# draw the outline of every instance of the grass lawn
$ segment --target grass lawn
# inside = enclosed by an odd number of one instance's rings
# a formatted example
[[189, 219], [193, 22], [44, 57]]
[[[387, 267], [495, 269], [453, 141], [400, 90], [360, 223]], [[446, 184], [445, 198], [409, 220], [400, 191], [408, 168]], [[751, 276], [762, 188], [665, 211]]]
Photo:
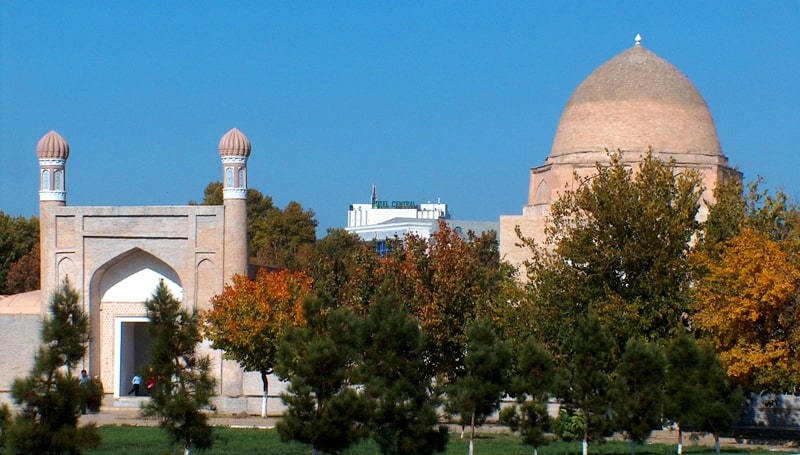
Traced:
[[[310, 446], [294, 443], [282, 443], [276, 430], [246, 429], [236, 429], [216, 427], [214, 446], [210, 451], [193, 453], [212, 455], [233, 454], [307, 455], [311, 453]], [[101, 426], [100, 430], [103, 438], [102, 446], [97, 449], [86, 451], [87, 455], [170, 455], [183, 453], [178, 447], [171, 446], [164, 431], [156, 427], [114, 426]], [[522, 445], [520, 437], [500, 434], [487, 434], [475, 439], [475, 455], [533, 455], [533, 447]], [[599, 445], [590, 445], [589, 451], [590, 455], [629, 455], [630, 445], [626, 442], [610, 442]], [[557, 442], [539, 449], [539, 455], [581, 455], [580, 442], [570, 443]], [[675, 453], [675, 445], [650, 444], [637, 447], [636, 453], [643, 455], [670, 455]], [[446, 455], [468, 455], [468, 438], [460, 439], [457, 434], [452, 434], [447, 448]], [[347, 455], [379, 455], [379, 449], [371, 440], [366, 440], [348, 451]], [[723, 447], [722, 452], [726, 455], [741, 453], [755, 455], [773, 453], [766, 450], [745, 450]], [[683, 451], [688, 455], [713, 453], [713, 447], [685, 446]]]

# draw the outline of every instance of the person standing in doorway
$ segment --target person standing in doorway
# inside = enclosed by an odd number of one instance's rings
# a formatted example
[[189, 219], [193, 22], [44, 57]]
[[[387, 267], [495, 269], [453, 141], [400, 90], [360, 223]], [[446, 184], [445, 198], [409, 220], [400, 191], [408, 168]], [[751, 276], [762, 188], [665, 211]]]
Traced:
[[142, 379], [138, 374], [135, 374], [132, 379], [131, 384], [132, 382], [132, 387], [131, 389], [128, 393], [128, 395], [134, 394], [134, 396], [139, 396], [140, 387]]
[[90, 379], [88, 375], [85, 369], [80, 371], [79, 382], [81, 394], [80, 401], [80, 408], [81, 414], [85, 415], [87, 412], [87, 404], [89, 383]]

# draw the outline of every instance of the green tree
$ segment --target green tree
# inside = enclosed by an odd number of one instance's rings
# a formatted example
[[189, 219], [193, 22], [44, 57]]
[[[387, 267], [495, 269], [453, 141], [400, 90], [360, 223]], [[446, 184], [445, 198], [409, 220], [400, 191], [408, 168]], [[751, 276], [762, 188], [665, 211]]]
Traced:
[[4, 448], [6, 444], [7, 434], [11, 424], [11, 414], [10, 409], [7, 404], [3, 403], [4, 404], [0, 404], [0, 449]]
[[719, 434], [728, 430], [734, 419], [735, 412], [741, 401], [741, 396], [738, 390], [732, 390], [729, 386], [725, 370], [710, 345], [706, 343], [699, 344], [688, 335], [683, 335], [671, 341], [666, 352], [667, 365], [665, 387], [664, 416], [678, 426], [678, 454], [682, 454], [682, 434], [684, 428], [691, 427], [701, 431], [712, 433], [715, 437], [718, 451]]
[[[0, 294], [9, 294], [27, 291], [25, 283], [20, 287], [19, 278], [12, 288], [8, 286], [7, 279], [10, 268], [24, 256], [30, 254], [35, 245], [39, 244], [39, 222], [37, 218], [12, 217], [0, 211]], [[37, 275], [38, 281], [38, 265], [35, 270], [28, 271], [33, 275]]]
[[211, 300], [212, 308], [204, 314], [204, 333], [211, 342], [213, 348], [223, 350], [226, 358], [236, 360], [247, 371], [255, 371], [260, 373], [263, 387], [262, 416], [267, 418], [268, 375], [272, 373], [276, 359], [277, 342], [288, 326], [302, 325], [302, 301], [310, 292], [311, 278], [303, 272], [292, 272], [285, 270], [269, 272], [261, 268], [253, 282], [243, 275], [234, 275], [232, 284], [226, 285], [222, 293]]
[[345, 307], [337, 307], [331, 298], [324, 295], [307, 298], [304, 303], [305, 326], [289, 328], [279, 342], [275, 372], [281, 379], [290, 382], [285, 393], [280, 395], [287, 408], [277, 427], [283, 441], [293, 440], [311, 445], [314, 453], [320, 452], [338, 454], [366, 435], [367, 411], [363, 397], [352, 386], [361, 345], [358, 317]]
[[694, 413], [697, 405], [701, 403], [702, 384], [698, 383], [701, 375], [698, 370], [699, 362], [699, 349], [694, 339], [687, 334], [682, 334], [670, 341], [666, 351], [665, 397], [663, 409], [665, 419], [672, 422], [677, 426], [678, 436], [677, 454], [681, 455], [683, 446], [683, 431], [687, 426], [691, 426]]
[[628, 342], [616, 371], [616, 376], [613, 384], [615, 399], [613, 419], [616, 428], [625, 432], [627, 437], [631, 442], [631, 455], [635, 454], [636, 443], [641, 444], [648, 438], [653, 430], [662, 428], [661, 413], [662, 409], [665, 360], [658, 345], [633, 339]]
[[447, 426], [438, 426], [438, 417], [435, 406], [438, 402], [431, 392], [431, 381], [424, 364], [424, 346], [421, 334], [416, 320], [402, 311], [392, 295], [381, 295], [372, 305], [363, 325], [362, 339], [365, 343], [359, 374], [370, 413], [370, 427], [373, 439], [379, 444], [383, 455], [425, 455], [444, 451], [447, 440]]
[[745, 220], [743, 226], [752, 228], [764, 234], [774, 241], [782, 245], [787, 252], [798, 253], [800, 246], [800, 207], [782, 190], [770, 191], [766, 188], [762, 189], [763, 179], [759, 178], [747, 186], [747, 192], [744, 198], [746, 206]]
[[700, 347], [699, 363], [696, 370], [699, 376], [698, 382], [701, 386], [701, 400], [696, 406], [693, 418], [694, 424], [698, 430], [712, 434], [715, 440], [715, 452], [720, 453], [720, 435], [730, 430], [742, 401], [742, 395], [740, 389], [732, 389], [729, 383], [723, 367], [710, 345], [703, 343]]
[[622, 152], [610, 153], [610, 162], [596, 165], [595, 173], [585, 177], [576, 176], [576, 189], [563, 192], [550, 208], [551, 221], [546, 228], [547, 245], [554, 257], [542, 258], [547, 252], [539, 249], [528, 273], [533, 300], [552, 308], [544, 315], [555, 320], [548, 321], [561, 341], [569, 340], [577, 318], [591, 307], [611, 329], [621, 350], [630, 337], [639, 337], [648, 341], [668, 339], [681, 328], [681, 315], [689, 306], [691, 271], [687, 258], [693, 238], [700, 228], [696, 219], [702, 189], [698, 173], [677, 169], [674, 162], [661, 161], [649, 152], [634, 170], [625, 163]]
[[[298, 265], [296, 256], [304, 245], [313, 244], [316, 239], [317, 222], [314, 218], [315, 213], [311, 210], [304, 210], [299, 203], [291, 200], [283, 210], [274, 206], [272, 198], [264, 195], [258, 190], [250, 188], [247, 193], [247, 227], [250, 255], [259, 264], [267, 267], [296, 269]], [[199, 203], [190, 200], [189, 205], [222, 205], [224, 201], [223, 196], [223, 186], [221, 182], [210, 182], [205, 189], [203, 200]]]
[[468, 340], [465, 346], [466, 355], [463, 375], [457, 378], [447, 389], [445, 408], [449, 414], [459, 415], [461, 424], [470, 424], [470, 455], [473, 453], [474, 427], [483, 423], [489, 415], [499, 408], [499, 403], [508, 384], [508, 371], [511, 365], [511, 351], [507, 344], [497, 339], [490, 324], [484, 321], [476, 321], [468, 331]]
[[550, 427], [548, 408], [549, 394], [552, 388], [555, 371], [555, 365], [551, 356], [544, 346], [531, 336], [522, 348], [511, 382], [510, 393], [516, 397], [517, 404], [506, 408], [501, 412], [501, 420], [510, 425], [513, 431], [520, 431], [523, 437], [523, 443], [534, 446], [534, 455], [538, 454], [538, 447], [550, 441], [545, 433]]
[[[709, 209], [708, 219], [703, 223], [702, 234], [699, 238], [695, 256], [699, 256], [703, 259], [717, 260], [722, 253], [727, 242], [746, 228], [756, 231], [780, 245], [783, 250], [792, 255], [800, 254], [800, 207], [781, 189], [771, 191], [763, 187], [764, 180], [759, 176], [756, 180], [745, 185], [738, 179], [726, 179], [714, 191], [714, 201], [706, 201]], [[703, 267], [705, 262], [701, 260], [696, 264], [695, 273], [701, 277], [708, 271]]]
[[273, 206], [267, 213], [266, 218], [258, 220], [255, 225], [251, 240], [253, 248], [251, 254], [260, 264], [272, 267], [283, 267], [295, 269], [300, 265], [296, 257], [304, 245], [309, 245], [315, 243], [317, 222], [314, 218], [315, 212], [311, 210], [304, 210], [298, 202], [290, 201], [283, 210]]
[[33, 366], [28, 376], [15, 379], [11, 389], [12, 398], [22, 409], [8, 429], [7, 440], [9, 451], [13, 454], [80, 454], [84, 448], [96, 447], [101, 437], [93, 425], [78, 427], [81, 402], [79, 379], [71, 373], [86, 354], [89, 337], [89, 322], [80, 304], [78, 294], [66, 280], [49, 300], [49, 316], [43, 322], [41, 332], [41, 345], [35, 357]]
[[151, 339], [149, 373], [156, 377], [156, 384], [151, 390], [151, 399], [142, 405], [142, 416], [160, 419], [160, 426], [166, 430], [175, 444], [180, 444], [188, 455], [192, 448], [209, 449], [213, 443], [212, 428], [203, 409], [209, 407], [215, 391], [216, 382], [210, 374], [210, 357], [198, 353], [198, 345], [202, 340], [199, 314], [183, 308], [180, 300], [173, 296], [162, 279], [145, 305], [149, 320], [148, 329]]
[[611, 387], [616, 355], [616, 344], [597, 316], [591, 313], [579, 318], [576, 332], [569, 341], [567, 361], [557, 377], [556, 391], [561, 398], [563, 408], [569, 416], [580, 416], [583, 422], [582, 449], [583, 455], [588, 454], [588, 442], [607, 434], [610, 429], [612, 394]]
[[748, 208], [741, 180], [736, 178], [722, 180], [713, 191], [713, 201], [704, 201], [708, 208], [708, 217], [702, 224], [701, 234], [698, 238], [697, 246], [693, 254], [701, 253], [716, 258], [720, 255], [722, 244], [739, 232], [745, 221]]

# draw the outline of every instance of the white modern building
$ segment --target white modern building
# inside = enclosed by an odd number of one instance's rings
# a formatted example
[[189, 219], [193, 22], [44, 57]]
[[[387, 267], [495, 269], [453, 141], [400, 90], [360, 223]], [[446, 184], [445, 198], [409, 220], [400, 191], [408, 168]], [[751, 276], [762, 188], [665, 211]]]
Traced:
[[439, 221], [443, 220], [455, 231], [465, 237], [470, 230], [478, 234], [492, 230], [498, 232], [500, 222], [452, 220], [446, 204], [439, 201], [435, 202], [419, 203], [407, 200], [378, 200], [376, 185], [373, 185], [370, 203], [359, 203], [351, 204], [348, 213], [347, 231], [359, 235], [363, 240], [381, 242], [387, 239], [402, 238], [409, 234], [415, 235], [425, 239], [431, 237], [438, 229]]

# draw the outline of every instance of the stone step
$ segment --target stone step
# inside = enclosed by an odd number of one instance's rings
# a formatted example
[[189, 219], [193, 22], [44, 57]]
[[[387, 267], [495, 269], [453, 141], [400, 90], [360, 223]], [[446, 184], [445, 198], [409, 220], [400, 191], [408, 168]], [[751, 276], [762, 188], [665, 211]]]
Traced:
[[111, 404], [112, 407], [117, 408], [139, 408], [143, 402], [147, 401], [150, 397], [120, 397], [118, 398], [114, 398]]

